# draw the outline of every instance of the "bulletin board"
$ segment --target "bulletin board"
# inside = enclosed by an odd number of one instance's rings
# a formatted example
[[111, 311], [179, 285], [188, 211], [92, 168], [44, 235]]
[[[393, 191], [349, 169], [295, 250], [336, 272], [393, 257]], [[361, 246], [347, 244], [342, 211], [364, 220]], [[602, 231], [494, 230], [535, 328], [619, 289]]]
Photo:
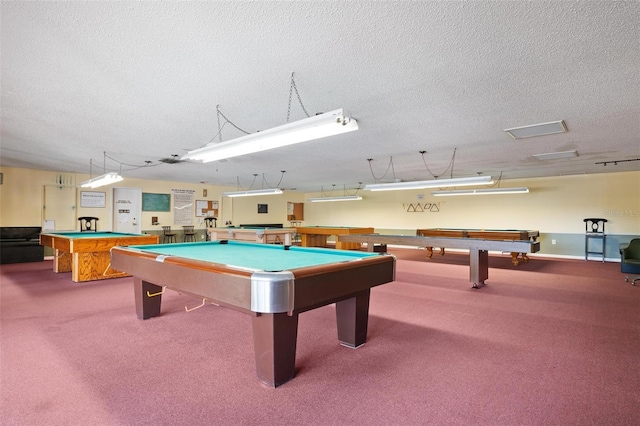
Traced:
[[218, 201], [200, 200], [196, 200], [196, 217], [218, 217]]

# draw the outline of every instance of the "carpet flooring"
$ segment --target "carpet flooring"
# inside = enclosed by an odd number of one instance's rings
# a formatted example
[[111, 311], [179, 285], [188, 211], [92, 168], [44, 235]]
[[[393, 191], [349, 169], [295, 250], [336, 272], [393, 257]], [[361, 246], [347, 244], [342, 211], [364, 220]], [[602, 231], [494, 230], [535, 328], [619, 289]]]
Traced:
[[81, 283], [71, 282], [69, 274], [53, 274], [51, 262], [3, 265], [0, 270], [0, 404], [2, 425], [328, 425], [640, 425], [640, 289], [625, 282], [618, 263], [538, 258], [514, 267], [509, 256], [490, 256], [488, 285], [476, 290], [470, 287], [467, 255], [453, 252], [426, 260], [422, 250], [390, 249], [397, 256], [396, 281], [372, 289], [368, 341], [355, 351], [338, 345], [333, 305], [300, 314], [295, 379], [275, 389], [262, 385], [255, 377], [251, 319], [242, 313], [209, 304], [186, 314], [184, 307], [198, 306], [199, 299], [169, 291], [163, 296], [162, 315], [142, 322], [135, 316], [132, 277]]

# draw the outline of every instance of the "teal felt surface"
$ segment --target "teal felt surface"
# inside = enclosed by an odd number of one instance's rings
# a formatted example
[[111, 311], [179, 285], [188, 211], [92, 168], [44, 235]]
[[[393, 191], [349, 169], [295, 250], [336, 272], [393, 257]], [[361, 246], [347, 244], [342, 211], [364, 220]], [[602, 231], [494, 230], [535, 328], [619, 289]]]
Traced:
[[130, 248], [145, 252], [155, 253], [159, 255], [183, 257], [189, 259], [217, 263], [251, 270], [270, 271], [280, 271], [356, 260], [379, 255], [375, 253], [291, 246], [286, 250], [284, 245], [259, 244], [236, 241], [229, 241], [225, 243], [218, 241], [211, 242], [167, 244], [132, 246]]

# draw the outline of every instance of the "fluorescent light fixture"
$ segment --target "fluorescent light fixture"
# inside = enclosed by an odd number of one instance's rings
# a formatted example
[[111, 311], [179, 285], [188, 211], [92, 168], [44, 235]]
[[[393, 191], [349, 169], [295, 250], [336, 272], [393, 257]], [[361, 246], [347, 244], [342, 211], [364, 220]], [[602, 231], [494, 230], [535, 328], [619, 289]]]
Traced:
[[345, 201], [353, 201], [362, 200], [361, 196], [352, 195], [354, 196], [336, 196], [328, 197], [308, 198], [307, 201], [310, 202], [324, 202]]
[[555, 152], [549, 153], [539, 154], [535, 154], [532, 156], [539, 160], [551, 160], [569, 158], [577, 157], [578, 155], [576, 150], [571, 151]]
[[183, 156], [181, 160], [192, 160], [208, 162], [230, 158], [281, 147], [326, 137], [342, 133], [358, 130], [358, 125], [355, 119], [344, 116], [342, 108], [270, 129], [254, 133], [228, 141], [217, 143], [210, 143], [203, 147], [189, 152]]
[[540, 136], [567, 132], [567, 128], [564, 120], [557, 121], [513, 128], [503, 130], [514, 139], [519, 139]]
[[273, 188], [271, 189], [261, 189], [255, 190], [239, 191], [225, 192], [221, 195], [231, 197], [259, 196], [260, 195], [275, 195], [284, 193], [278, 188]]
[[364, 187], [365, 190], [376, 191], [399, 190], [419, 189], [455, 186], [463, 186], [489, 184], [493, 183], [491, 176], [477, 176], [475, 177], [446, 179], [422, 181], [404, 182], [399, 182], [379, 184], [371, 184]]
[[481, 189], [459, 190], [440, 191], [436, 191], [432, 192], [432, 196], [447, 196], [470, 195], [479, 195], [502, 194], [507, 194], [528, 193], [529, 189], [526, 187], [518, 187], [514, 188], [501, 188]]
[[85, 188], [97, 188], [103, 186], [109, 185], [123, 180], [122, 176], [115, 172], [110, 172], [92, 179], [85, 181], [80, 184], [80, 187]]

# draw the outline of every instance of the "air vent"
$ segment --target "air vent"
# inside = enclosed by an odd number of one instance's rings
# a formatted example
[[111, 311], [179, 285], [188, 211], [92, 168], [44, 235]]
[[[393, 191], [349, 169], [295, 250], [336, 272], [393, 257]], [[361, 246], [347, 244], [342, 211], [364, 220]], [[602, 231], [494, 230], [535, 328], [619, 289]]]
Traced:
[[555, 152], [540, 154], [534, 154], [533, 157], [541, 161], [546, 160], [553, 160], [560, 159], [577, 157], [578, 155], [576, 149], [571, 151]]
[[180, 156], [176, 155], [172, 155], [171, 157], [163, 158], [158, 161], [164, 163], [169, 164], [175, 164], [180, 163], [183, 161], [178, 158]]
[[527, 126], [513, 128], [503, 130], [514, 139], [519, 139], [561, 133], [567, 132], [567, 128], [564, 120], [554, 122], [544, 123]]

